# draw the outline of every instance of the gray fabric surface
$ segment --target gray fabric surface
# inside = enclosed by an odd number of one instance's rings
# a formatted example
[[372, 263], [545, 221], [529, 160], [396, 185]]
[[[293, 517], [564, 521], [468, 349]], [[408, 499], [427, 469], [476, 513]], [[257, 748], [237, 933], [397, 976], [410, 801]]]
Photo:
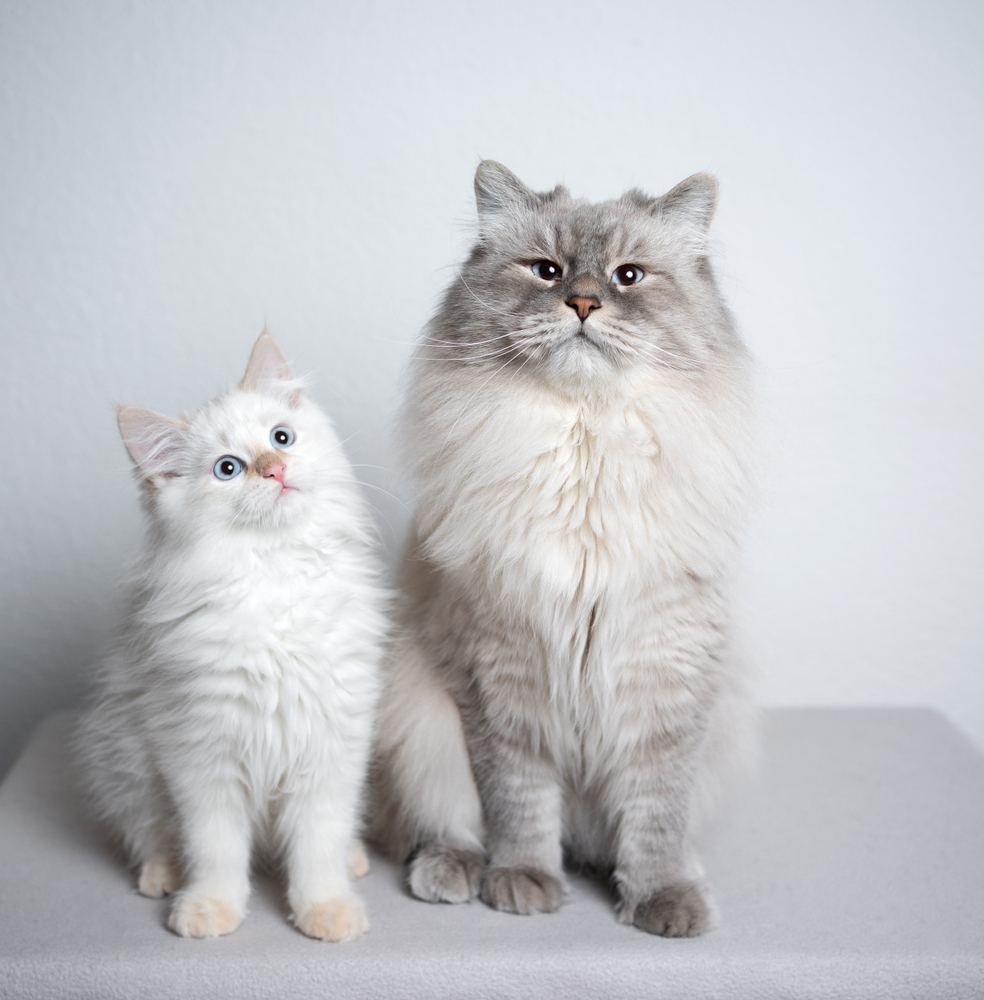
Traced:
[[249, 915], [235, 935], [210, 942], [179, 939], [164, 928], [165, 903], [137, 896], [132, 879], [83, 820], [69, 777], [64, 747], [70, 716], [55, 715], [42, 726], [0, 790], [0, 994], [5, 998], [314, 998], [553, 997], [750, 998], [892, 998], [984, 998], [984, 757], [939, 715], [925, 710], [776, 710], [766, 715], [761, 766], [703, 838], [703, 858], [721, 913], [720, 928], [696, 940], [663, 940], [616, 924], [606, 890], [590, 880], [574, 877], [572, 899], [558, 914], [522, 917], [494, 912], [479, 903], [456, 907], [423, 904], [405, 894], [398, 869], [377, 859], [361, 886], [373, 925], [368, 935], [353, 944], [332, 945], [308, 940], [287, 925], [277, 882], [257, 878]]

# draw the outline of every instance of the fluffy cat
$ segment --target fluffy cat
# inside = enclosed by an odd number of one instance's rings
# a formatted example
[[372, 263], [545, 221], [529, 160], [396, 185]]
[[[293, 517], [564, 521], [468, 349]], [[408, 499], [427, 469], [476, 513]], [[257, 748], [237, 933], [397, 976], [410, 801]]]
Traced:
[[252, 841], [284, 859], [293, 921], [305, 935], [335, 941], [354, 939], [368, 928], [364, 907], [349, 882], [369, 867], [356, 833], [378, 689], [385, 598], [370, 541], [369, 519], [338, 439], [325, 414], [304, 395], [272, 337], [266, 331], [257, 341], [242, 383], [182, 421], [132, 406], [119, 409], [119, 425], [141, 483], [149, 529], [144, 550], [128, 587], [128, 606], [117, 643], [101, 670], [97, 700], [82, 721], [78, 744], [92, 800], [139, 868], [139, 892], [150, 897], [177, 892], [167, 923], [179, 935], [205, 938], [233, 932], [246, 914]]
[[562, 859], [611, 875], [620, 920], [654, 934], [690, 937], [711, 926], [712, 907], [688, 839], [696, 804], [739, 753], [749, 730], [742, 666], [732, 636], [729, 588], [754, 487], [754, 409], [749, 358], [718, 291], [708, 262], [707, 231], [716, 203], [717, 181], [699, 173], [655, 200], [636, 190], [599, 205], [573, 199], [564, 188], [536, 194], [500, 164], [485, 160], [476, 171], [479, 240], [427, 330], [411, 367], [404, 421], [406, 447], [418, 487], [417, 527], [403, 567], [399, 631], [388, 660], [374, 765], [374, 835], [398, 857], [408, 858], [410, 890], [425, 901], [463, 902], [477, 894], [492, 907], [516, 913], [553, 912], [566, 896]]

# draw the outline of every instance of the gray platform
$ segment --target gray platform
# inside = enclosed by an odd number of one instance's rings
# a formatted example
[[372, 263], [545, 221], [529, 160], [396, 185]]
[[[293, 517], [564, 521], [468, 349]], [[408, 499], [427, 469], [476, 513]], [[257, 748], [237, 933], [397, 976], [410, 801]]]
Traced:
[[904, 1000], [984, 997], [984, 757], [938, 714], [922, 710], [781, 710], [767, 714], [759, 773], [705, 837], [703, 857], [722, 915], [720, 929], [691, 940], [661, 940], [617, 924], [603, 887], [576, 877], [571, 901], [557, 914], [525, 917], [496, 913], [482, 905], [432, 906], [408, 897], [397, 869], [375, 858], [373, 870], [361, 884], [373, 929], [353, 944], [333, 945], [307, 940], [286, 923], [277, 885], [259, 880], [245, 924], [229, 938], [203, 942], [180, 939], [164, 929], [165, 903], [137, 896], [132, 881], [82, 819], [63, 758], [69, 715], [53, 716], [43, 725], [0, 789], [0, 996], [6, 998], [291, 998], [573, 998], [833, 998]]

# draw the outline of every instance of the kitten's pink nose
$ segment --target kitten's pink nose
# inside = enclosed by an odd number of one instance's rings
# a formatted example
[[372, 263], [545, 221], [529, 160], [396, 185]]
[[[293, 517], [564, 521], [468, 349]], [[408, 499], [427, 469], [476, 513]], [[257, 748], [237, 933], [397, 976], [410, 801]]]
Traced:
[[285, 469], [285, 467], [281, 462], [268, 467], [264, 473], [264, 478], [273, 478], [283, 485]]
[[599, 299], [595, 297], [579, 296], [573, 296], [566, 301], [567, 305], [576, 310], [579, 317], [583, 322], [592, 310], [600, 308], [601, 304]]
[[285, 464], [274, 454], [271, 453], [260, 456], [257, 460], [256, 467], [260, 475], [264, 478], [273, 478], [283, 486], [284, 484]]

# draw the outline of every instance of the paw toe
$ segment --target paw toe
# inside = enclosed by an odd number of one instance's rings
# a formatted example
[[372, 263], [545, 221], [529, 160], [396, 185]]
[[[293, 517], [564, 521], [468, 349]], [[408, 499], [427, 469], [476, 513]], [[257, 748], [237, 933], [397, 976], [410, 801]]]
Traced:
[[485, 860], [479, 853], [439, 846], [423, 847], [410, 864], [409, 875], [410, 891], [418, 898], [429, 902], [466, 903], [477, 894], [481, 870]]
[[648, 933], [668, 937], [685, 937], [696, 936], [711, 927], [711, 909], [701, 889], [695, 883], [686, 885], [669, 887], [658, 892], [637, 906], [632, 921], [635, 926]]
[[484, 902], [496, 909], [526, 915], [557, 910], [566, 897], [566, 890], [561, 880], [545, 872], [530, 867], [490, 868], [482, 880], [481, 897]]
[[242, 922], [243, 914], [235, 909], [231, 904], [216, 898], [200, 896], [186, 896], [177, 900], [168, 918], [168, 925], [170, 929], [181, 936], [199, 938], [212, 938], [228, 934], [235, 930]]
[[295, 925], [307, 936], [317, 939], [335, 942], [354, 940], [361, 936], [368, 929], [369, 925], [362, 903], [354, 896], [346, 899], [329, 900], [313, 904], [305, 909], [300, 915], [295, 915]]

